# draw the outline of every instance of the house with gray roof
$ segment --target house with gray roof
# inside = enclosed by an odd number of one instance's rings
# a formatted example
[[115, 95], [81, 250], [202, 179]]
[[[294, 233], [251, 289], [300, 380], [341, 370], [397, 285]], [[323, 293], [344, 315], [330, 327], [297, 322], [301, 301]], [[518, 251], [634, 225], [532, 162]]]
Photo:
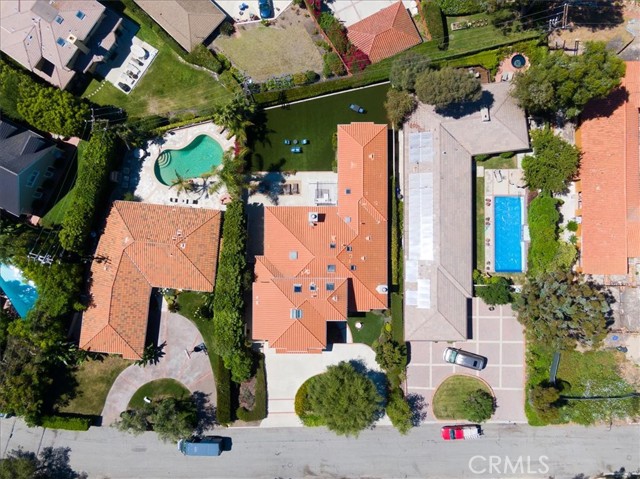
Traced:
[[0, 186], [0, 208], [18, 217], [25, 214], [32, 214], [46, 193], [42, 185], [48, 180], [52, 185], [55, 174], [54, 162], [64, 154], [55, 145], [38, 134], [5, 120], [0, 120]]
[[1, 0], [0, 5], [0, 50], [28, 70], [52, 84], [62, 89], [68, 88], [78, 73], [92, 73], [99, 63], [108, 60], [117, 46], [117, 36], [122, 20], [117, 14], [94, 0]]
[[403, 128], [405, 229], [404, 233], [405, 337], [407, 341], [452, 341], [469, 339], [471, 327], [471, 299], [473, 295], [472, 273], [474, 268], [474, 156], [530, 149], [526, 116], [509, 94], [510, 83], [491, 83], [483, 86], [482, 100], [460, 106], [448, 111], [439, 112], [432, 106], [421, 104], [406, 122]]
[[211, 0], [134, 0], [143, 10], [188, 52], [201, 43], [206, 43], [213, 35], [216, 30], [225, 19], [227, 15]]

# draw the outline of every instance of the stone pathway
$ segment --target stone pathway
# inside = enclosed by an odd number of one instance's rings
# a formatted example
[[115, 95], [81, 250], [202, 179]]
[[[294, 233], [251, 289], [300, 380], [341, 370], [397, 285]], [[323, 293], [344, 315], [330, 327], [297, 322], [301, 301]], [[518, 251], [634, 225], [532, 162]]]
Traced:
[[178, 314], [166, 311], [163, 303], [158, 344], [162, 344], [167, 341], [163, 350], [164, 355], [156, 365], [148, 365], [144, 367], [133, 365], [124, 370], [117, 378], [108, 394], [102, 414], [103, 425], [110, 425], [118, 419], [121, 412], [126, 410], [129, 401], [137, 389], [148, 382], [158, 379], [171, 378], [180, 382], [192, 392], [200, 391], [208, 395], [210, 404], [216, 405], [216, 394], [213, 374], [208, 356], [203, 353], [192, 353], [195, 346], [204, 341], [196, 327], [191, 321]]

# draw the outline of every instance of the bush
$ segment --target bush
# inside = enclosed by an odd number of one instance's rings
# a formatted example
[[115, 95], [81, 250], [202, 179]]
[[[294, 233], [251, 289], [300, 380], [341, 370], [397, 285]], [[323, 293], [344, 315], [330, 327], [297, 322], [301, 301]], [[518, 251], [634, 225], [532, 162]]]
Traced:
[[351, 44], [350, 43], [347, 37], [345, 29], [341, 22], [334, 17], [331, 12], [323, 12], [320, 16], [319, 21], [319, 25], [326, 34], [330, 42], [331, 42], [338, 53], [343, 54], [347, 53]]
[[421, 12], [427, 28], [432, 40], [435, 41], [440, 50], [445, 50], [448, 45], [448, 38], [446, 20], [438, 4], [429, 0], [423, 0], [421, 3]]
[[515, 156], [515, 152], [510, 151], [508, 152], [504, 152], [499, 155], [501, 158], [508, 159], [512, 158]]
[[479, 389], [470, 394], [468, 398], [464, 401], [465, 417], [468, 421], [479, 423], [488, 420], [493, 414], [495, 410], [495, 401], [492, 395], [488, 392], [482, 389]]
[[571, 232], [577, 232], [578, 228], [578, 224], [576, 221], [572, 220], [568, 222], [567, 226], [567, 230]]
[[406, 435], [413, 426], [413, 413], [410, 406], [406, 400], [401, 389], [395, 388], [390, 394], [386, 409], [386, 412], [390, 419], [393, 425], [402, 435]]
[[[214, 376], [216, 384], [216, 421], [222, 425], [228, 425], [233, 421], [232, 412], [232, 387], [231, 374], [229, 370], [225, 368], [222, 358], [216, 354], [212, 360], [212, 364], [214, 367]], [[211, 351], [209, 354], [213, 354]]]
[[449, 67], [445, 67], [440, 70], [428, 70], [417, 76], [415, 86], [416, 94], [421, 102], [433, 105], [439, 109], [444, 108], [452, 104], [476, 101], [481, 98], [482, 92], [480, 81], [465, 70], [460, 70]]
[[338, 76], [342, 76], [346, 74], [346, 70], [344, 65], [339, 55], [334, 52], [324, 53], [323, 58], [324, 65], [323, 68], [323, 75], [326, 77], [330, 77], [334, 75]]
[[556, 423], [560, 422], [561, 417], [559, 408], [560, 404], [560, 391], [551, 385], [546, 383], [542, 383], [535, 386], [529, 391], [529, 402], [539, 418], [547, 423]]
[[343, 57], [349, 71], [352, 72], [358, 72], [364, 70], [367, 66], [371, 64], [369, 57], [363, 52], [356, 47], [352, 45], [351, 46], [348, 51]]
[[54, 429], [59, 429], [75, 431], [87, 431], [89, 428], [92, 422], [91, 418], [87, 417], [70, 416], [54, 415], [43, 417], [40, 425], [45, 428]]
[[384, 104], [387, 114], [387, 118], [392, 125], [397, 128], [401, 127], [405, 120], [415, 109], [417, 105], [417, 102], [413, 95], [405, 91], [402, 91], [392, 88], [387, 91], [387, 98]]
[[325, 425], [325, 423], [320, 416], [317, 415], [312, 412], [311, 407], [309, 403], [308, 392], [309, 385], [316, 380], [318, 376], [313, 376], [305, 381], [300, 387], [296, 393], [294, 404], [294, 409], [303, 424], [307, 427], [317, 427]]
[[208, 69], [216, 73], [222, 72], [223, 68], [222, 64], [209, 49], [202, 44], [198, 44], [186, 57], [186, 61], [191, 63]]
[[224, 21], [220, 26], [220, 33], [225, 36], [230, 36], [235, 32], [235, 28], [233, 24], [229, 21]]
[[478, 275], [474, 291], [476, 296], [481, 298], [487, 305], [496, 305], [507, 304], [512, 301], [511, 288], [511, 281], [507, 278], [500, 276], [488, 276]]
[[435, 0], [446, 16], [454, 16], [467, 15], [481, 12], [483, 7], [481, 0]]
[[82, 152], [82, 160], [79, 164], [77, 177], [70, 204], [66, 211], [62, 221], [62, 228], [59, 234], [60, 244], [65, 250], [78, 253], [82, 253], [87, 246], [87, 239], [91, 229], [94, 217], [96, 206], [100, 204], [106, 188], [112, 160], [116, 150], [116, 144], [113, 134], [99, 129], [91, 138]]
[[396, 58], [392, 63], [389, 75], [390, 82], [393, 87], [400, 90], [414, 91], [415, 81], [417, 76], [428, 69], [431, 63], [429, 59], [426, 55], [413, 52], [408, 52]]
[[266, 375], [264, 361], [264, 356], [261, 356], [258, 362], [258, 365], [256, 373], [255, 396], [255, 403], [252, 410], [247, 410], [240, 406], [236, 412], [238, 419], [249, 422], [263, 420], [267, 415], [267, 396]]
[[234, 75], [231, 70], [224, 70], [219, 76], [219, 81], [229, 92], [233, 94], [237, 94], [242, 93], [242, 88], [236, 77]]
[[319, 80], [319, 76], [315, 71], [311, 70], [306, 70], [305, 75], [307, 80], [307, 84], [310, 84], [315, 82]]

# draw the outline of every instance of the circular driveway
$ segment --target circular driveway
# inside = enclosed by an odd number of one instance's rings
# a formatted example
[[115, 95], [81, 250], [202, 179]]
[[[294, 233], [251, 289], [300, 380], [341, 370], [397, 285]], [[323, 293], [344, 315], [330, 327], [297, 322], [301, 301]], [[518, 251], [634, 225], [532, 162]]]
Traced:
[[207, 395], [210, 404], [216, 405], [216, 393], [213, 373], [208, 356], [203, 353], [192, 353], [195, 346], [204, 341], [195, 325], [188, 319], [176, 313], [170, 313], [163, 309], [160, 322], [158, 345], [166, 344], [162, 350], [164, 354], [155, 365], [150, 364], [145, 367], [134, 365], [128, 367], [117, 377], [108, 394], [102, 414], [103, 425], [110, 425], [118, 419], [121, 412], [125, 410], [133, 394], [143, 385], [156, 379], [171, 378], [180, 382], [193, 393], [197, 391]]

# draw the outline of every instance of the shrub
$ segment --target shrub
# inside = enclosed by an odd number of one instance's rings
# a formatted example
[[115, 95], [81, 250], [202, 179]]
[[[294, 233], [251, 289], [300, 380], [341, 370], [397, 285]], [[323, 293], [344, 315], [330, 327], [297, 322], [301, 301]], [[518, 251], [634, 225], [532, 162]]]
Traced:
[[237, 94], [242, 93], [242, 88], [236, 77], [234, 75], [231, 70], [224, 70], [219, 76], [219, 81], [229, 92], [233, 94]]
[[[217, 422], [223, 425], [229, 424], [233, 421], [232, 412], [232, 387], [231, 374], [229, 370], [225, 368], [222, 358], [216, 354], [212, 360], [214, 377], [216, 382], [216, 392], [217, 396], [216, 401], [216, 418]], [[209, 354], [213, 354], [211, 351]]]
[[314, 414], [309, 403], [308, 390], [310, 384], [317, 379], [318, 376], [313, 376], [305, 381], [300, 387], [296, 393], [294, 404], [294, 409], [303, 424], [307, 427], [317, 427], [325, 425], [325, 423], [321, 417], [316, 414]]
[[491, 155], [486, 154], [483, 154], [475, 156], [475, 160], [480, 162], [488, 160], [491, 156]]
[[572, 220], [568, 222], [567, 226], [567, 230], [571, 232], [577, 232], [578, 228], [578, 224], [576, 221]]
[[247, 410], [240, 406], [236, 412], [238, 419], [249, 422], [261, 420], [267, 417], [267, 398], [266, 375], [264, 361], [264, 356], [261, 356], [258, 362], [258, 365], [256, 373], [255, 396], [255, 402], [252, 410]]
[[479, 389], [470, 394], [468, 398], [464, 401], [465, 419], [472, 422], [483, 422], [489, 419], [493, 414], [495, 410], [495, 401], [492, 395], [488, 392], [482, 389]]
[[387, 98], [384, 104], [387, 114], [387, 118], [392, 125], [397, 128], [401, 127], [406, 118], [413, 112], [417, 105], [417, 102], [413, 95], [405, 91], [402, 91], [392, 88], [387, 91]]
[[79, 165], [77, 178], [70, 204], [66, 211], [62, 221], [62, 228], [59, 234], [60, 243], [65, 250], [82, 253], [87, 245], [87, 240], [93, 222], [96, 206], [100, 204], [106, 185], [116, 147], [113, 135], [106, 131], [98, 130], [91, 138], [82, 152], [82, 160]]
[[430, 60], [426, 55], [413, 52], [408, 52], [396, 58], [392, 63], [389, 75], [389, 79], [392, 86], [397, 89], [402, 90], [414, 91], [415, 81], [417, 76], [428, 69], [431, 63]]
[[307, 84], [310, 84], [315, 82], [319, 80], [319, 76], [315, 71], [311, 70], [307, 70], [305, 73]]
[[542, 383], [533, 387], [529, 392], [529, 402], [540, 419], [548, 423], [556, 423], [560, 422], [560, 391], [551, 385], [546, 383]]
[[397, 388], [391, 392], [386, 408], [386, 412], [393, 425], [402, 435], [406, 435], [413, 426], [413, 413], [401, 390]]
[[88, 431], [92, 421], [90, 417], [65, 416], [59, 415], [43, 416], [40, 426], [51, 429], [59, 429], [75, 431]]
[[507, 304], [511, 302], [512, 298], [511, 291], [511, 281], [507, 278], [500, 276], [487, 276], [479, 275], [474, 290], [476, 296], [481, 298], [486, 304], [491, 305]]
[[507, 159], [511, 158], [515, 156], [515, 152], [510, 151], [508, 152], [504, 152], [499, 155], [502, 158]]
[[224, 21], [220, 26], [220, 33], [225, 36], [230, 36], [235, 32], [235, 28], [233, 24], [229, 21]]
[[358, 72], [364, 70], [367, 66], [371, 64], [369, 57], [363, 52], [356, 47], [352, 45], [344, 56], [344, 60], [346, 64], [349, 71], [354, 72]]
[[480, 0], [435, 0], [445, 15], [452, 16], [467, 15], [477, 13], [482, 11], [483, 5]]
[[323, 75], [326, 77], [330, 77], [334, 75], [338, 76], [342, 76], [346, 74], [346, 70], [344, 65], [339, 55], [334, 52], [324, 53], [323, 58], [324, 65], [323, 68]]
[[222, 64], [209, 49], [202, 44], [198, 44], [187, 56], [185, 60], [191, 63], [208, 69], [216, 73], [219, 73], [224, 69]]
[[433, 105], [439, 109], [444, 108], [452, 104], [475, 101], [481, 98], [482, 91], [479, 79], [471, 75], [465, 70], [460, 70], [449, 67], [445, 67], [440, 70], [428, 70], [417, 76], [415, 86], [416, 95], [424, 103]]
[[447, 26], [446, 25], [442, 10], [438, 4], [429, 0], [422, 0], [421, 5], [422, 15], [432, 40], [435, 41], [439, 49], [443, 50], [447, 48], [448, 44]]

